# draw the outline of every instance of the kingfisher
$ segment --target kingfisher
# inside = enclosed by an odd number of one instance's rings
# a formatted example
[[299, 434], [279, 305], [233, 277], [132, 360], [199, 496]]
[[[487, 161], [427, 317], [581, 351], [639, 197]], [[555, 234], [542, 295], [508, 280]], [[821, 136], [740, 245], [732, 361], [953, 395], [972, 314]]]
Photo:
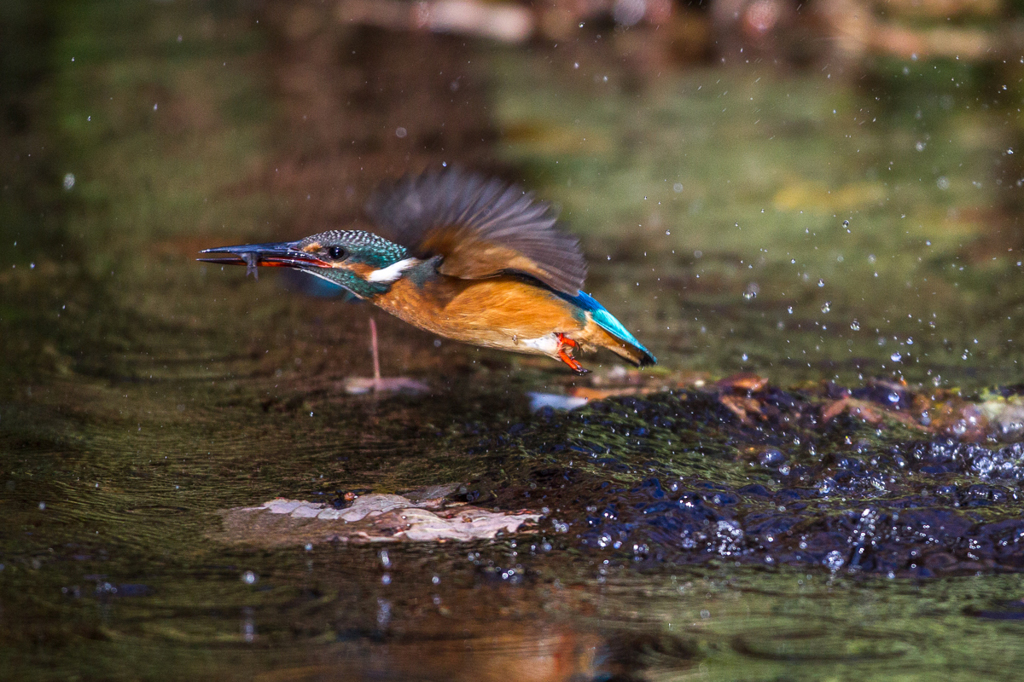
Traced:
[[546, 355], [560, 361], [579, 374], [587, 373], [573, 352], [605, 348], [638, 367], [656, 364], [656, 358], [601, 304], [581, 289], [588, 269], [577, 239], [562, 230], [552, 207], [516, 185], [455, 168], [407, 176], [377, 189], [364, 207], [369, 229], [330, 230], [290, 242], [239, 245], [205, 249], [202, 254], [227, 254], [197, 259], [212, 263], [244, 265], [255, 275], [257, 266], [286, 267], [316, 276], [425, 331], [469, 344], [521, 353]]

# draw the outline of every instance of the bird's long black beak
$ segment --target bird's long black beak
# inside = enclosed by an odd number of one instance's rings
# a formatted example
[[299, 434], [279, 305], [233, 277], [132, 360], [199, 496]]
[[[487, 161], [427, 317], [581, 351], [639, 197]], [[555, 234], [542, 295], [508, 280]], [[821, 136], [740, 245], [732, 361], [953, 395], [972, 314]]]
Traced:
[[203, 262], [238, 265], [246, 265], [247, 269], [246, 274], [252, 273], [255, 277], [257, 266], [302, 268], [315, 267], [329, 267], [329, 265], [313, 255], [301, 250], [299, 246], [300, 242], [280, 242], [220, 247], [202, 250], [203, 254], [228, 254], [222, 257], [200, 258], [196, 260]]

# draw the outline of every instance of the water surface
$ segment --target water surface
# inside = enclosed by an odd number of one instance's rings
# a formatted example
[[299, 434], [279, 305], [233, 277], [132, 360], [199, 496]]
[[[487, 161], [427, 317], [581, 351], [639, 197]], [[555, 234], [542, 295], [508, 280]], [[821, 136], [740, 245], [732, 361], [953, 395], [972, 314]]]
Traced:
[[[0, 660], [13, 677], [31, 679], [912, 679], [997, 677], [1020, 667], [1020, 427], [935, 433], [913, 411], [927, 397], [932, 420], [959, 395], [1006, 412], [1018, 407], [1020, 299], [1018, 64], [982, 68], [957, 62], [872, 62], [856, 70], [781, 67], [766, 60], [722, 65], [671, 61], [644, 69], [628, 32], [585, 26], [573, 40], [508, 47], [458, 38], [344, 26], [318, 4], [254, 7], [247, 3], [65, 3], [6, 9], [12, 40], [3, 40], [0, 224], [0, 427], [4, 521], [0, 538]], [[198, 249], [230, 243], [292, 239], [356, 220], [366, 194], [380, 181], [445, 162], [497, 173], [557, 202], [592, 263], [588, 286], [660, 359], [649, 379], [617, 374], [612, 356], [587, 358], [597, 381], [576, 379], [550, 361], [475, 349], [420, 333], [363, 306], [306, 294], [294, 280], [194, 263]], [[347, 492], [402, 492], [454, 482], [453, 501], [545, 513], [534, 532], [482, 543], [263, 546], [224, 540], [217, 511], [283, 497], [335, 503]], [[415, 377], [432, 387], [429, 395], [353, 396], [344, 380], [370, 374], [369, 317], [379, 325], [384, 373]], [[529, 395], [628, 383], [672, 385], [676, 391], [607, 399], [572, 412], [530, 410]], [[878, 421], [822, 411], [848, 397], [884, 413]], [[753, 391], [713, 382], [742, 370], [770, 380]]]

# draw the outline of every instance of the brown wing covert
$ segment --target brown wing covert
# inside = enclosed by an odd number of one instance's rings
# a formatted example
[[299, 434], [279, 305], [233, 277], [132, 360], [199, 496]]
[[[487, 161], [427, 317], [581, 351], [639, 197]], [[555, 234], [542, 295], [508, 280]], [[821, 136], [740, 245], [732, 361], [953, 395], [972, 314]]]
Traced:
[[405, 176], [392, 185], [378, 189], [367, 203], [366, 211], [382, 236], [406, 247], [415, 257], [424, 258], [440, 255], [443, 259], [437, 270], [444, 274], [465, 279], [480, 279], [506, 273], [518, 273], [533, 277], [556, 290], [576, 296], [586, 277], [586, 264], [575, 237], [560, 230], [550, 204], [537, 201], [518, 186], [455, 169], [441, 172], [430, 172], [417, 176]]

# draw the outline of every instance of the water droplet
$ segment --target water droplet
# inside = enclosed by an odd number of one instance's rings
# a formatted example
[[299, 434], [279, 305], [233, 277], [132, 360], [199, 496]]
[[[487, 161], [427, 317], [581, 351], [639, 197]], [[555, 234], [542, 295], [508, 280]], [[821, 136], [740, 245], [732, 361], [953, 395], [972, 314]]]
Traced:
[[786, 461], [786, 456], [779, 450], [775, 448], [769, 448], [758, 454], [758, 461], [762, 466], [769, 467], [777, 466]]
[[902, 358], [902, 357], [901, 353], [897, 352], [895, 352], [891, 354], [890, 358], [892, 362], [897, 363], [901, 362]]
[[821, 308], [821, 312], [824, 313], [829, 313], [830, 311], [830, 302], [826, 301], [822, 306]]
[[824, 287], [825, 285], [824, 281], [823, 279], [819, 279], [818, 282], [818, 287]]
[[856, 319], [852, 321], [850, 325], [850, 329], [854, 331], [859, 331], [860, 329], [860, 325], [859, 323]]
[[243, 573], [241, 577], [243, 582], [250, 585], [254, 584], [258, 581], [258, 577], [253, 571], [249, 570]]

